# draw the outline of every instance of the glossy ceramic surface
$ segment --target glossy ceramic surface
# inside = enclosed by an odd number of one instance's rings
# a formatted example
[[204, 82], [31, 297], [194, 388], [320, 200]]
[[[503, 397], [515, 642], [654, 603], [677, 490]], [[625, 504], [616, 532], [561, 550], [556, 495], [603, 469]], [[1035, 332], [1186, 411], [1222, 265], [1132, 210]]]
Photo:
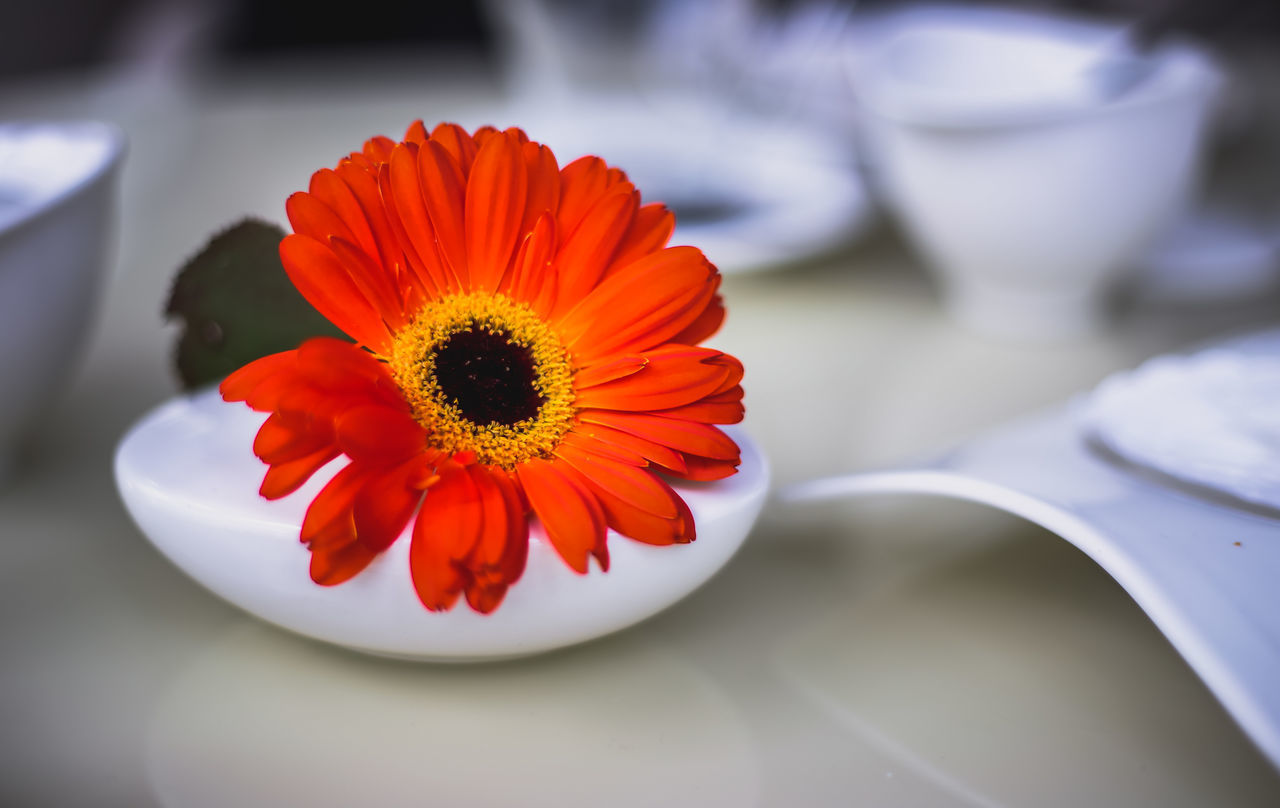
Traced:
[[1083, 423], [1091, 438], [1122, 460], [1161, 479], [1243, 507], [1255, 507], [1267, 515], [1280, 516], [1280, 407], [1280, 331], [1268, 331], [1189, 355], [1156, 357], [1130, 372], [1113, 375], [1089, 396]]
[[852, 76], [865, 117], [865, 141], [891, 207], [940, 280], [949, 310], [960, 322], [983, 333], [1020, 338], [1059, 339], [1084, 335], [1102, 326], [1105, 297], [1123, 271], [1179, 212], [1194, 190], [1211, 104], [1223, 78], [1205, 54], [1186, 47], [1165, 46], [1146, 58], [1150, 75], [1115, 98], [1093, 92], [1087, 77], [1123, 31], [1045, 15], [954, 9], [945, 13], [920, 16], [888, 33]]
[[1044, 527], [1080, 548], [1120, 583], [1184, 657], [1263, 752], [1280, 767], [1280, 605], [1280, 520], [1227, 506], [1148, 480], [1103, 458], [1088, 447], [1079, 401], [1069, 406], [1019, 420], [974, 439], [929, 465], [915, 469], [857, 474], [805, 483], [792, 488], [784, 495], [799, 502], [839, 497], [896, 494], [927, 494], [972, 501], [1010, 512]]
[[526, 572], [494, 613], [480, 616], [462, 604], [445, 613], [429, 613], [416, 598], [409, 573], [407, 532], [355, 579], [335, 587], [316, 586], [308, 576], [309, 553], [297, 537], [309, 501], [344, 464], [341, 458], [320, 471], [297, 493], [273, 503], [257, 495], [264, 467], [251, 452], [253, 437], [264, 417], [239, 404], [226, 404], [214, 390], [169, 402], [142, 419], [121, 442], [114, 467], [121, 494], [135, 521], [156, 547], [194, 579], [246, 611], [302, 634], [369, 653], [436, 661], [466, 661], [522, 656], [580, 642], [627, 627], [671, 605], [706, 581], [730, 559], [750, 531], [768, 490], [769, 474], [764, 458], [740, 430], [731, 432], [744, 450], [740, 473], [719, 483], [676, 485], [695, 515], [699, 538], [690, 545], [654, 547], [610, 535], [610, 570], [581, 576], [569, 569], [542, 535], [533, 535]]
[[108, 256], [106, 250], [114, 212], [114, 179], [124, 152], [124, 135], [117, 127], [97, 122], [0, 124], [0, 379], [8, 380], [0, 390], [0, 478], [4, 475], [20, 445], [75, 366], [92, 324]]

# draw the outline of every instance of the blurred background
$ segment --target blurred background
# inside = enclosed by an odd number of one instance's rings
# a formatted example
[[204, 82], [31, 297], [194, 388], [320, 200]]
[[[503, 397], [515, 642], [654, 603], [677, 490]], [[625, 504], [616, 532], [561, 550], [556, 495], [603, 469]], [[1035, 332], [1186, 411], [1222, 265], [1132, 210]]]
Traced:
[[[411, 2], [391, 0], [377, 4], [376, 14], [362, 14], [363, 24], [352, 22], [353, 11], [340, 14], [318, 14], [313, 4], [295, 0], [234, 1], [196, 0], [54, 0], [12, 7], [0, 39], [0, 76], [27, 77], [43, 72], [109, 64], [136, 57], [148, 47], [159, 48], [166, 37], [185, 36], [189, 55], [223, 63], [310, 52], [334, 53], [394, 49], [415, 53], [424, 47], [473, 52], [488, 60], [498, 59], [495, 24], [504, 14], [503, 6], [516, 6], [524, 2]], [[1265, 0], [1225, 0], [1216, 3], [1185, 0], [1014, 0], [984, 5], [1026, 9], [1085, 13], [1145, 22], [1154, 32], [1178, 31], [1225, 46], [1275, 41], [1280, 24], [1280, 9]], [[618, 25], [635, 24], [656, 3], [615, 0], [578, 1], [544, 0], [545, 7], [568, 9]], [[749, 4], [768, 16], [784, 16], [813, 8], [878, 10], [911, 4], [905, 0], [864, 0], [860, 2], [824, 3], [811, 0], [762, 0]], [[672, 10], [682, 5], [709, 5], [708, 3], [666, 3]]]
[[[413, 119], [523, 127], [565, 161], [591, 151], [626, 169], [649, 200], [666, 200], [680, 217], [675, 241], [699, 244], [722, 270], [730, 318], [712, 343], [745, 361], [749, 430], [770, 459], [776, 484], [905, 463], [1088, 392], [1113, 373], [1235, 333], [1280, 325], [1280, 4], [1272, 0], [1089, 0], [1013, 3], [835, 2], [831, 0], [518, 0], [346, 3], [333, 13], [314, 1], [47, 0], [7, 3], [0, 31], [0, 121], [98, 119], [118, 124], [129, 142], [111, 210], [114, 238], [92, 252], [104, 282], [96, 314], [64, 324], [81, 340], [54, 366], [63, 384], [18, 430], [23, 455], [0, 496], [0, 805], [409, 805], [432, 793], [448, 804], [597, 805], [603, 792], [617, 805], [1260, 805], [1280, 805], [1277, 773], [1123, 588], [1076, 548], [1008, 514], [931, 499], [899, 499], [822, 512], [772, 503], [732, 566], [677, 608], [613, 637], [538, 660], [476, 668], [413, 667], [341, 653], [270, 628], [199, 588], [150, 546], [122, 508], [111, 475], [114, 448], [131, 423], [178, 391], [165, 305], [174, 273], [216, 231], [249, 214], [284, 224], [284, 199], [375, 132], [398, 138]], [[28, 298], [12, 289], [0, 232], [0, 344], [34, 354], [36, 340], [12, 331]], [[17, 163], [0, 137], [0, 220]], [[22, 395], [24, 374], [0, 363], [0, 395]]]
[[[210, 0], [54, 0], [14, 6], [0, 35], [0, 87], [7, 117], [36, 113], [39, 95], [72, 85], [87, 89], [88, 113], [114, 120], [142, 116], [232, 85], [287, 97], [319, 82], [349, 88], [364, 82], [370, 98], [397, 81], [464, 85], [501, 94], [493, 116], [518, 121], [536, 137], [566, 152], [598, 151], [627, 169], [650, 199], [661, 198], [677, 210], [685, 240], [698, 240], [724, 270], [767, 268], [849, 245], [884, 223], [930, 268], [949, 314], [980, 332], [1054, 339], [1095, 332], [1117, 306], [1236, 302], [1273, 289], [1280, 218], [1276, 187], [1254, 176], [1275, 149], [1274, 53], [1280, 38], [1280, 7], [1266, 0], [1071, 0], [982, 4], [814, 0], [489, 0], [485, 2], [389, 2], [328, 15], [303, 2], [214, 2]], [[1049, 115], [1063, 125], [1026, 134], [1025, 115]], [[1026, 219], [1019, 239], [1000, 236], [1012, 209]], [[959, 144], [958, 129], [985, 132], [987, 146]], [[998, 166], [975, 154], [994, 143], [1004, 156]], [[177, 157], [173, 137], [156, 155]], [[1038, 189], [1013, 179], [1037, 173]], [[1113, 193], [1108, 185], [1147, 189]]]

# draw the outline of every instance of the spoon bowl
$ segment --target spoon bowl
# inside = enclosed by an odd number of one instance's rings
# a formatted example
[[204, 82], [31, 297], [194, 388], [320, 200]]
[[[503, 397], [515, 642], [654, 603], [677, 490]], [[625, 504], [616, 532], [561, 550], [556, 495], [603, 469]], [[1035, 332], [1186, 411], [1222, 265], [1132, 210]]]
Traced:
[[299, 541], [299, 527], [309, 502], [345, 462], [340, 458], [321, 470], [299, 491], [278, 501], [263, 500], [257, 490], [265, 468], [249, 449], [264, 417], [239, 404], [227, 404], [212, 390], [168, 401], [144, 417], [125, 435], [116, 452], [115, 477], [125, 505], [147, 538], [176, 565], [215, 594], [265, 620], [301, 634], [363, 652], [409, 659], [445, 662], [474, 661], [524, 656], [582, 642], [632, 625], [668, 607], [696, 589], [727, 563], [749, 532], [763, 504], [770, 483], [764, 455], [740, 430], [727, 430], [742, 448], [742, 464], [737, 475], [714, 483], [672, 483], [695, 515], [699, 538], [689, 545], [654, 547], [610, 534], [610, 571], [577, 575], [565, 565], [536, 526], [531, 530], [527, 569], [495, 612], [482, 616], [461, 603], [450, 612], [429, 613], [417, 599], [409, 574], [408, 536], [403, 536], [354, 579], [335, 587], [318, 586], [308, 576], [309, 552]]

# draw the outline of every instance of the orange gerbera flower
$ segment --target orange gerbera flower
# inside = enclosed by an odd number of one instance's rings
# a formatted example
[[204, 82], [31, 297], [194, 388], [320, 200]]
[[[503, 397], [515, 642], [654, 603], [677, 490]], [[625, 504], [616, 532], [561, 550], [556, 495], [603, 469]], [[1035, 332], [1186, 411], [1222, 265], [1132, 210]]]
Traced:
[[419, 120], [400, 143], [376, 136], [360, 151], [313, 175], [309, 191], [291, 195], [286, 209], [294, 230], [279, 246], [283, 265], [301, 294], [356, 342], [314, 337], [295, 349], [256, 360], [225, 379], [221, 395], [269, 414], [253, 442], [256, 455], [269, 465], [260, 493], [271, 500], [292, 493], [318, 469], [343, 454], [350, 460], [310, 503], [300, 535], [311, 550], [311, 576], [318, 584], [337, 585], [360, 572], [413, 522], [410, 555], [411, 579], [426, 609], [449, 610], [461, 594], [476, 611], [491, 612], [525, 569], [531, 513], [569, 568], [586, 574], [590, 557], [608, 569], [607, 530], [654, 545], [691, 542], [696, 532], [690, 509], [660, 474], [688, 480], [714, 480], [735, 473], [740, 449], [715, 426], [742, 419], [741, 363], [729, 355], [696, 345], [717, 330], [724, 317], [717, 269], [694, 247], [666, 247], [675, 219], [662, 204], [646, 204], [623, 172], [592, 156], [559, 167], [551, 151], [516, 129], [467, 131], [444, 123], [428, 134]]

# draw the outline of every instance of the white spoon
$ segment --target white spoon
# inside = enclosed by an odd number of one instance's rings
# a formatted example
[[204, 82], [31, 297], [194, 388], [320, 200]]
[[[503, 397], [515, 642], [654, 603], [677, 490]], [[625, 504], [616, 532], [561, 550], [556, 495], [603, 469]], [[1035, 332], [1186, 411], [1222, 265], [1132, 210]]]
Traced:
[[[1236, 500], [1212, 495], [1199, 467], [1161, 469], [1164, 475], [1154, 475], [1116, 462], [1094, 449], [1088, 437], [1101, 424], [1096, 411], [1116, 409], [1111, 399], [1127, 392], [1133, 383], [1123, 376], [1086, 398], [1011, 422], [968, 441], [930, 463], [903, 469], [849, 474], [796, 484], [778, 492], [782, 502], [805, 503], [865, 496], [928, 495], [977, 502], [1014, 514], [1054, 532], [1090, 556], [1132, 596], [1268, 758], [1280, 767], [1280, 522], [1275, 511], [1253, 507], [1269, 501], [1229, 488]], [[1169, 424], [1147, 416], [1154, 429], [1185, 433], [1198, 428], [1187, 419]], [[1226, 449], [1201, 443], [1198, 462], [1221, 461]], [[1265, 343], [1261, 336], [1230, 344], [1239, 352]], [[1148, 436], [1139, 447], [1165, 446]], [[1202, 484], [1197, 487], [1168, 484], [1175, 480]], [[1254, 424], [1253, 431], [1262, 432], [1267, 424]], [[1265, 344], [1277, 345], [1274, 331]]]
[[534, 526], [526, 571], [494, 613], [482, 616], [461, 603], [446, 613], [429, 613], [417, 599], [409, 576], [408, 537], [403, 536], [356, 578], [335, 587], [318, 586], [308, 576], [309, 553], [298, 537], [300, 522], [311, 499], [344, 462], [340, 459], [321, 470], [302, 489], [279, 501], [266, 501], [256, 492], [266, 467], [251, 453], [252, 439], [264, 417], [239, 404], [227, 404], [213, 390], [167, 402], [142, 418], [125, 436], [116, 451], [115, 476], [126, 507], [147, 538], [176, 565], [209, 590], [258, 617], [304, 635], [373, 654], [432, 661], [471, 661], [528, 655], [588, 640], [629, 626], [666, 608], [703, 584], [729, 560], [746, 537], [762, 507], [769, 485], [769, 469], [761, 452], [739, 428], [728, 430], [743, 450], [739, 474], [717, 483], [674, 485], [694, 513], [699, 537], [690, 545], [653, 547], [610, 534], [611, 569], [580, 576], [570, 570]]

